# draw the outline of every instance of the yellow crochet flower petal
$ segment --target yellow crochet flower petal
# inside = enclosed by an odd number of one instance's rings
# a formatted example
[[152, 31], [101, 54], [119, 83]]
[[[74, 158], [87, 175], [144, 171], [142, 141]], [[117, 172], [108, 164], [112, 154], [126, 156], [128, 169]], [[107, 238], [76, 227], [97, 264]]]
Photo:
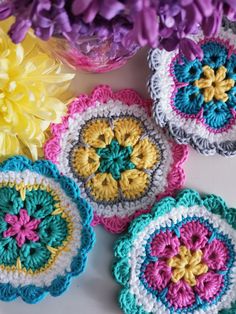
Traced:
[[185, 281], [191, 286], [195, 286], [196, 284], [196, 280], [194, 274], [193, 275], [192, 270], [185, 269], [184, 278]]
[[138, 169], [150, 169], [155, 165], [160, 162], [160, 153], [155, 144], [154, 144], [147, 139], [145, 137], [145, 139], [138, 142], [135, 146], [131, 155], [131, 161], [135, 164]]
[[213, 81], [215, 80], [215, 74], [214, 70], [209, 66], [207, 65], [203, 67], [203, 71], [204, 75], [207, 79], [209, 79]]
[[80, 148], [76, 148], [73, 152], [73, 166], [75, 170], [79, 175], [83, 177], [87, 177], [95, 173], [99, 167], [100, 163], [99, 161], [99, 157], [96, 153], [96, 151], [92, 148], [88, 148], [78, 147]]
[[184, 246], [180, 246], [179, 250], [179, 254], [183, 259], [186, 258], [188, 259], [191, 258], [191, 251]]
[[223, 66], [222, 66], [216, 71], [215, 80], [215, 81], [219, 82], [224, 80], [226, 77], [227, 69]]
[[202, 259], [202, 255], [203, 255], [201, 250], [198, 250], [194, 252], [193, 251], [192, 255], [189, 260], [189, 264], [192, 266], [198, 265], [201, 261]]
[[176, 283], [185, 276], [185, 269], [174, 269], [172, 273], [172, 281]]
[[148, 186], [149, 182], [149, 180], [148, 176], [145, 172], [135, 169], [131, 169], [133, 170], [128, 170], [124, 171], [121, 175], [121, 178], [119, 182], [122, 192], [127, 199], [134, 199], [141, 196], [146, 190]]
[[60, 122], [61, 118], [66, 112], [66, 104], [61, 100], [61, 95], [67, 85], [74, 75], [70, 73], [64, 73], [61, 63], [51, 58], [46, 54], [42, 53], [40, 49], [36, 46], [35, 41], [32, 37], [28, 36], [22, 44], [14, 45], [6, 33], [8, 22], [5, 22], [1, 22], [0, 37], [0, 136], [0, 148], [0, 158], [4, 158], [10, 155], [21, 153], [25, 154], [34, 159], [38, 159], [38, 149], [40, 152], [45, 140], [45, 133], [51, 122], [55, 123]]
[[132, 118], [120, 118], [114, 122], [114, 130], [115, 136], [121, 146], [134, 146], [138, 141], [143, 132], [143, 129], [139, 121], [136, 120]]
[[114, 136], [114, 134], [107, 120], [99, 119], [101, 120], [96, 120], [91, 122], [86, 128], [83, 133], [83, 138], [84, 142], [96, 148], [103, 148], [110, 144]]
[[176, 257], [173, 257], [168, 260], [168, 264], [170, 267], [177, 268], [184, 268], [186, 263], [183, 263], [183, 259], [179, 258], [175, 256]]
[[197, 276], [201, 275], [202, 274], [207, 272], [208, 270], [208, 266], [206, 264], [202, 263], [199, 264], [194, 266], [192, 270], [193, 274]]
[[110, 201], [115, 200], [118, 196], [118, 185], [117, 181], [113, 179], [112, 175], [107, 173], [97, 173], [93, 178], [88, 181], [87, 186], [91, 188], [91, 194], [96, 200], [103, 201]]
[[211, 79], [207, 79], [203, 78], [201, 79], [200, 79], [195, 82], [195, 86], [199, 87], [198, 88], [202, 89], [206, 88], [211, 87], [212, 83], [212, 80]]
[[215, 92], [215, 88], [212, 86], [205, 88], [203, 92], [204, 97], [205, 101], [205, 102], [209, 102], [212, 101], [213, 97], [214, 99]]

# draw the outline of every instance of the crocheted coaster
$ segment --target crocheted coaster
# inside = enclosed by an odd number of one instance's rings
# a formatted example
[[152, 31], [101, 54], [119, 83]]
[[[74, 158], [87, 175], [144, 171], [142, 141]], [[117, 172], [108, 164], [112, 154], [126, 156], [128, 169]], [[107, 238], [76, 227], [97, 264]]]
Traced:
[[63, 123], [52, 127], [53, 136], [45, 146], [45, 156], [57, 164], [62, 173], [74, 179], [80, 188], [82, 196], [88, 200], [94, 209], [94, 225], [101, 223], [111, 232], [120, 232], [124, 230], [130, 220], [136, 215], [148, 209], [155, 202], [157, 195], [168, 194], [183, 184], [184, 174], [181, 166], [187, 155], [187, 147], [178, 145], [169, 140], [150, 118], [150, 101], [143, 100], [133, 90], [122, 90], [114, 94], [109, 86], [99, 86], [93, 92], [91, 96], [83, 95], [75, 99], [70, 106], [68, 117], [64, 119]]
[[0, 301], [11, 301], [20, 296], [26, 303], [35, 303], [39, 301], [48, 293], [53, 296], [60, 296], [69, 286], [72, 276], [77, 276], [83, 271], [86, 261], [86, 256], [94, 241], [94, 234], [90, 225], [92, 214], [91, 209], [85, 200], [79, 197], [79, 190], [76, 185], [71, 179], [61, 176], [55, 166], [48, 161], [38, 161], [34, 163], [24, 157], [18, 156], [9, 159], [0, 165]]
[[155, 204], [151, 214], [145, 214], [139, 217], [132, 222], [127, 235], [123, 236], [117, 243], [115, 247], [116, 262], [113, 269], [114, 275], [118, 283], [123, 286], [120, 296], [120, 305], [126, 314], [141, 313], [169, 314], [173, 313], [210, 314], [225, 313], [232, 314], [236, 312], [236, 210], [227, 207], [223, 199], [214, 195], [208, 195], [202, 198], [195, 190], [184, 190], [175, 199], [168, 197]]
[[202, 60], [197, 59], [190, 61], [179, 55], [177, 51], [171, 52], [156, 49], [151, 51], [149, 57], [150, 68], [154, 71], [149, 83], [151, 96], [154, 101], [153, 111], [156, 120], [162, 127], [168, 126], [170, 132], [177, 142], [185, 144], [189, 143], [198, 151], [206, 155], [212, 155], [216, 153], [226, 156], [236, 155], [236, 87], [235, 83], [236, 77], [236, 34], [230, 29], [226, 30], [223, 27], [217, 37], [211, 38], [206, 38], [202, 35], [195, 36], [194, 40], [199, 43], [203, 51], [203, 56]]

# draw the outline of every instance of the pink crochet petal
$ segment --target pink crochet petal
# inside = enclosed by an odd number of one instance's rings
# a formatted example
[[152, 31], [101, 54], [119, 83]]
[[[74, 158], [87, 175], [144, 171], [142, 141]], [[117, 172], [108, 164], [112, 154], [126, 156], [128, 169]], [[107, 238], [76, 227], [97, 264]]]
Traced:
[[18, 234], [20, 227], [17, 227], [13, 226], [11, 227], [7, 230], [3, 232], [3, 236], [6, 238], [7, 237], [11, 237], [16, 235], [17, 234]]
[[210, 268], [214, 270], [226, 270], [227, 268], [227, 263], [229, 256], [228, 248], [226, 246], [221, 240], [216, 239], [211, 242], [212, 243], [207, 244], [205, 248], [204, 249], [204, 261], [208, 266]]
[[144, 272], [144, 276], [149, 286], [150, 287], [156, 290], [160, 291], [164, 289], [167, 285], [169, 282], [171, 278], [171, 268], [163, 261], [158, 261], [156, 262], [152, 262], [148, 264]]
[[16, 237], [16, 240], [19, 247], [22, 247], [26, 240], [26, 235], [24, 231], [22, 231], [18, 233]]
[[39, 219], [32, 219], [26, 224], [25, 225], [25, 229], [33, 230], [37, 229], [38, 225], [39, 225], [40, 221]]
[[183, 225], [180, 229], [181, 241], [185, 244], [188, 249], [196, 250], [204, 248], [208, 240], [209, 232], [207, 228], [198, 221], [192, 221]]
[[39, 235], [35, 232], [31, 230], [27, 230], [29, 231], [25, 232], [25, 235], [28, 240], [35, 242], [39, 240]]
[[18, 221], [18, 217], [15, 215], [10, 214], [6, 214], [4, 219], [7, 223], [11, 225], [15, 225]]
[[30, 218], [27, 211], [28, 210], [22, 209], [20, 211], [19, 223], [22, 225], [23, 225], [27, 224], [30, 220]]
[[170, 303], [176, 310], [191, 306], [195, 301], [195, 295], [193, 289], [184, 281], [180, 280], [179, 282], [175, 283], [171, 282], [167, 293], [167, 298]]
[[220, 291], [222, 287], [223, 283], [223, 276], [220, 274], [212, 272], [208, 272], [199, 276], [197, 279], [197, 284], [194, 288], [194, 289], [198, 295], [199, 295], [202, 300], [211, 301], [211, 299], [215, 297]]
[[180, 243], [177, 237], [173, 233], [168, 230], [169, 231], [163, 232], [161, 232], [154, 237], [151, 244], [151, 254], [154, 256], [166, 258], [170, 258], [178, 254]]

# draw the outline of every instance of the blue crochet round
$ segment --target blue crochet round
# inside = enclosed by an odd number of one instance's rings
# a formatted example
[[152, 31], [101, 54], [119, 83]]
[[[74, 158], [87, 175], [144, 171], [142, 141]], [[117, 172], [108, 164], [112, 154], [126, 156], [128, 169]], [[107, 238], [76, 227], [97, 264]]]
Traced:
[[23, 156], [17, 156], [7, 160], [0, 165], [0, 301], [11, 301], [20, 296], [27, 303], [37, 303], [49, 293], [53, 296], [59, 296], [69, 287], [72, 277], [80, 274], [84, 269], [88, 252], [92, 247], [95, 240], [94, 233], [90, 225], [92, 217], [91, 207], [80, 196], [80, 191], [74, 182], [69, 177], [61, 176], [55, 165], [48, 161], [43, 160], [32, 162]]

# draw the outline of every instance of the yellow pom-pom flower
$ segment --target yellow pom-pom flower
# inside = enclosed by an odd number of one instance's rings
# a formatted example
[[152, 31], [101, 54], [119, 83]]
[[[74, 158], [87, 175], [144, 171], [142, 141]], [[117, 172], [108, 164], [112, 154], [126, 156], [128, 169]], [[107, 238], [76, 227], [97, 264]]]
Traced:
[[17, 154], [24, 154], [34, 159], [38, 159], [38, 153], [45, 140], [45, 134], [51, 122], [58, 123], [63, 115], [66, 111], [66, 104], [58, 98], [64, 91], [74, 74], [68, 73], [64, 73], [61, 64], [44, 53], [37, 47], [35, 39], [29, 35], [23, 43], [16, 45], [12, 43], [5, 30], [4, 23], [0, 23], [0, 28], [0, 159]]

